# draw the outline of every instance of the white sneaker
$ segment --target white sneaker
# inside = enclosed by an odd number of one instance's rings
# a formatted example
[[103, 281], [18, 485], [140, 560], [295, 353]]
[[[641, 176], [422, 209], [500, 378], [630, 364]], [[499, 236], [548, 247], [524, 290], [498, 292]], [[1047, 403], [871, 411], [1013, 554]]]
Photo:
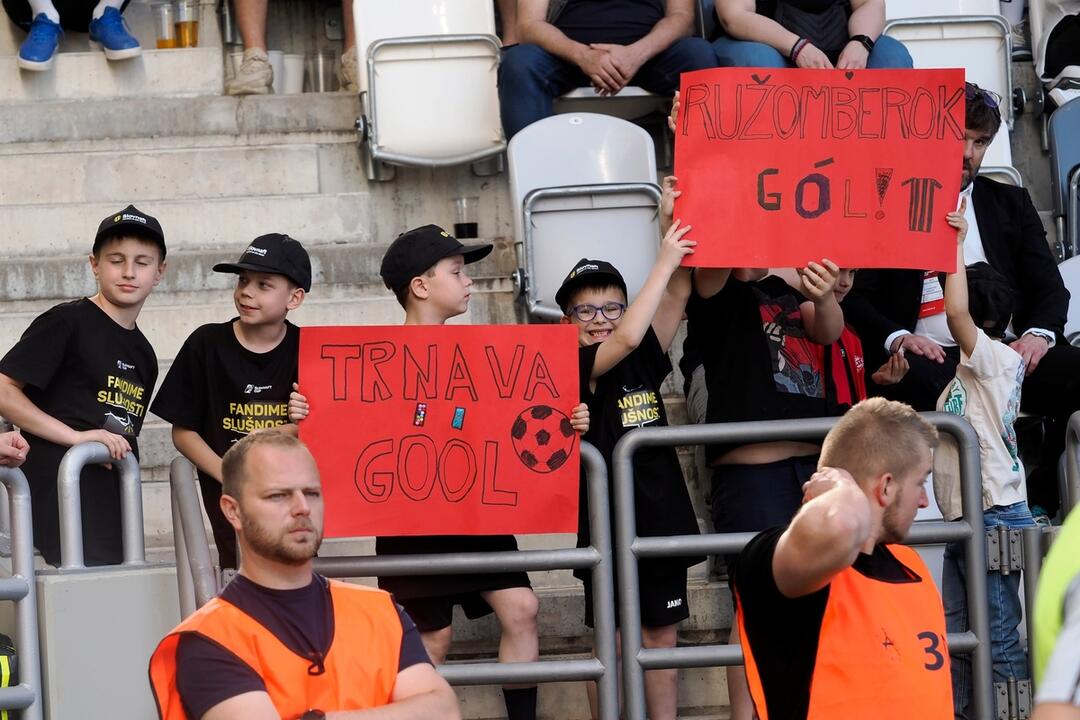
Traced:
[[341, 58], [341, 62], [338, 73], [340, 90], [356, 93], [358, 89], [357, 77], [359, 70], [356, 47], [354, 46], [344, 53]]
[[267, 52], [260, 48], [249, 48], [244, 51], [242, 61], [234, 77], [225, 84], [225, 94], [232, 96], [254, 94], [266, 94], [270, 92], [273, 80], [273, 71]]

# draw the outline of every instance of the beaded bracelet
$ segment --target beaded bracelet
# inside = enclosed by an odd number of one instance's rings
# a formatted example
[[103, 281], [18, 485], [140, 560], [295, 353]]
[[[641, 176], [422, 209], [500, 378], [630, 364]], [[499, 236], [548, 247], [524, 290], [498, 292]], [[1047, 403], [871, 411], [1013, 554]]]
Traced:
[[796, 64], [798, 56], [809, 42], [808, 38], [800, 37], [793, 46], [791, 51], [789, 54], [789, 58], [792, 64]]

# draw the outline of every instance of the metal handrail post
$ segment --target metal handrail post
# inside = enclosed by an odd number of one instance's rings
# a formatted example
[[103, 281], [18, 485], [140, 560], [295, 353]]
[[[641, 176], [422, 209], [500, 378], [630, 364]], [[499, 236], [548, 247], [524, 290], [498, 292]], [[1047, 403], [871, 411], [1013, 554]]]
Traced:
[[973, 708], [977, 718], [989, 720], [993, 715], [995, 709], [990, 640], [990, 631], [987, 586], [987, 564], [983, 510], [981, 461], [978, 437], [970, 424], [958, 416], [946, 413], [934, 413], [926, 415], [938, 428], [951, 434], [957, 441], [961, 487], [962, 521], [970, 527], [970, 534], [965, 541], [965, 585], [967, 600], [968, 629], [980, 640], [972, 652], [972, 692]]
[[179, 512], [179, 507], [175, 495], [175, 488], [170, 487], [170, 499], [173, 533], [174, 554], [176, 563], [178, 596], [181, 618], [187, 618], [197, 609], [192, 576], [183, 530], [182, 519]]
[[15, 600], [15, 609], [20, 682], [18, 688], [6, 688], [0, 696], [0, 703], [12, 709], [22, 709], [21, 717], [25, 720], [41, 720], [43, 716], [41, 689], [41, 671], [35, 578], [31, 500], [28, 482], [22, 472], [16, 469], [0, 467], [0, 481], [7, 490], [10, 518], [12, 561], [12, 579], [18, 579], [25, 583], [25, 592], [21, 599]]
[[1072, 413], [1068, 421], [1066, 431], [1066, 473], [1065, 496], [1061, 498], [1062, 506], [1062, 517], [1067, 516], [1080, 500], [1080, 411]]
[[121, 512], [123, 551], [122, 566], [146, 565], [143, 529], [141, 474], [137, 457], [130, 451], [120, 462], [112, 458], [106, 446], [99, 442], [89, 442], [73, 446], [64, 456], [59, 466], [58, 481], [61, 559], [60, 569], [85, 569], [85, 560], [83, 543], [80, 487], [82, 470], [89, 464], [113, 464], [119, 466], [121, 493]]
[[448, 575], [452, 574], [563, 569], [591, 569], [596, 602], [594, 621], [595, 657], [587, 660], [547, 660], [509, 663], [489, 662], [442, 665], [437, 669], [453, 685], [469, 685], [571, 681], [576, 680], [596, 681], [598, 685], [598, 708], [600, 720], [618, 720], [619, 712], [612, 583], [609, 498], [606, 467], [600, 452], [584, 441], [581, 446], [581, 457], [585, 467], [590, 505], [589, 512], [592, 546], [581, 548], [473, 553], [331, 557], [315, 559], [315, 570], [329, 577], [396, 576], [420, 574]]
[[[195, 469], [187, 459], [181, 456], [174, 459], [170, 465], [170, 478], [171, 492], [174, 505], [174, 535], [178, 533], [182, 535], [185, 551], [185, 564], [193, 587], [195, 607], [201, 607], [218, 594], [217, 579], [202, 518], [202, 513], [195, 488]], [[181, 572], [180, 560], [178, 555], [177, 570]], [[178, 516], [179, 524], [175, 524]]]
[[[633, 455], [640, 447], [796, 440], [820, 441], [839, 418], [816, 418], [812, 419], [751, 422], [635, 429], [620, 440], [613, 454], [616, 544], [614, 549], [619, 576], [618, 594], [621, 617], [623, 679], [626, 716], [629, 720], [645, 719], [643, 670], [670, 667], [693, 667], [711, 664], [737, 664], [742, 659], [740, 649], [717, 647], [661, 649], [643, 649], [641, 641], [637, 562], [641, 557], [665, 557], [712, 552], [739, 551], [755, 534], [741, 533], [655, 538], [637, 538], [633, 490]], [[949, 523], [923, 523], [913, 529], [908, 542], [964, 542], [967, 565], [969, 632], [950, 634], [948, 641], [952, 652], [972, 652], [974, 710], [979, 720], [990, 720], [994, 709], [986, 585], [986, 564], [983, 527], [980, 459], [977, 435], [964, 419], [946, 413], [927, 413], [923, 416], [958, 440], [964, 519]]]
[[618, 677], [612, 560], [611, 515], [606, 462], [600, 452], [589, 443], [582, 443], [581, 456], [586, 472], [589, 506], [588, 510], [591, 544], [600, 556], [600, 561], [592, 568], [591, 579], [593, 589], [594, 635], [595, 654], [605, 671], [597, 683], [598, 714], [602, 720], [617, 720], [619, 716]]

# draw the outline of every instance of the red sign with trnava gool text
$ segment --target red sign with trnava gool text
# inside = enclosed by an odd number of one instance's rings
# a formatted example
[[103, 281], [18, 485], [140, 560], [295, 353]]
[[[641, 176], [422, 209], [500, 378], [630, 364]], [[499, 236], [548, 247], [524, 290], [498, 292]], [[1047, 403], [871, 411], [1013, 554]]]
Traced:
[[571, 411], [578, 402], [578, 354], [576, 330], [569, 325], [495, 326], [302, 327], [298, 383], [310, 406], [310, 415], [300, 423], [300, 438], [310, 447], [320, 470], [325, 501], [325, 534], [330, 537], [454, 534], [513, 534], [575, 532], [577, 521], [580, 437], [570, 426]]

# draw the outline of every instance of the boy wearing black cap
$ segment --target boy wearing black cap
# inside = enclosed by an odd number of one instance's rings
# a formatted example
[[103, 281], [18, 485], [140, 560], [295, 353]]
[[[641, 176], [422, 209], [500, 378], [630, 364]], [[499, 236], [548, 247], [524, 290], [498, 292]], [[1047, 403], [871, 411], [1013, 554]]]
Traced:
[[[500, 662], [527, 662], [539, 659], [539, 647], [536, 621], [538, 602], [525, 572], [378, 578], [380, 587], [391, 592], [415, 622], [432, 662], [444, 663], [451, 645], [451, 627], [454, 605], [461, 605], [467, 617], [473, 620], [494, 611], [501, 626]], [[404, 232], [391, 244], [383, 258], [379, 274], [407, 313], [404, 325], [444, 324], [447, 320], [467, 312], [473, 281], [465, 274], [465, 265], [481, 260], [493, 250], [491, 244], [465, 245], [434, 224]], [[381, 537], [376, 540], [377, 555], [514, 551], [518, 549], [514, 536], [430, 536], [422, 537]], [[509, 720], [536, 720], [536, 687], [503, 687]], [[305, 396], [294, 393], [289, 402], [289, 418], [298, 423], [309, 414]], [[570, 422], [579, 433], [588, 429], [588, 412], [584, 403], [576, 407]]]
[[[680, 267], [682, 259], [693, 251], [694, 242], [683, 238], [691, 227], [674, 222], [665, 235], [654, 266], [634, 302], [628, 305], [626, 284], [616, 267], [602, 260], [580, 259], [567, 276], [554, 298], [565, 314], [561, 322], [577, 327], [580, 351], [580, 391], [589, 408], [591, 424], [583, 439], [593, 444], [604, 456], [610, 472], [613, 450], [620, 438], [635, 428], [665, 426], [667, 420], [660, 387], [673, 368], [667, 353], [678, 328], [691, 290], [689, 269]], [[646, 536], [697, 534], [698, 524], [674, 447], [644, 448], [634, 455], [634, 472], [638, 535]], [[639, 562], [639, 583], [644, 647], [675, 647], [678, 623], [689, 616], [687, 597], [687, 568], [704, 558], [683, 558]], [[645, 673], [647, 716], [657, 720], [675, 720], [677, 708], [677, 670], [656, 670]], [[582, 485], [579, 502], [579, 546], [589, 545], [587, 495]], [[593, 626], [593, 606], [591, 572], [574, 571], [585, 583], [585, 625]]]
[[[31, 488], [34, 543], [48, 563], [55, 565], [60, 561], [57, 474], [61, 460], [71, 446], [92, 441], [102, 442], [117, 461], [130, 452], [138, 454], [137, 439], [157, 377], [157, 357], [136, 323], [143, 304], [164, 273], [166, 249], [161, 227], [156, 219], [131, 206], [101, 221], [89, 260], [100, 290], [94, 296], [57, 305], [38, 316], [0, 362], [0, 414], [20, 428], [33, 449], [23, 467]], [[90, 464], [82, 471], [81, 486], [84, 557], [87, 566], [117, 564], [123, 559], [118, 470]]]
[[[956, 271], [947, 276], [944, 289], [945, 312], [949, 330], [962, 351], [953, 381], [942, 391], [936, 409], [961, 416], [971, 424], [979, 438], [984, 523], [987, 530], [1003, 527], [1012, 530], [1037, 526], [1027, 503], [1024, 467], [1018, 453], [1015, 421], [1019, 413], [1025, 368], [1022, 356], [1003, 341], [1015, 303], [1008, 281], [983, 262], [965, 269], [964, 242], [968, 226], [964, 216], [966, 198], [958, 210], [947, 215], [947, 222], [958, 230]], [[990, 640], [995, 684], [1029, 678], [1028, 661], [1017, 629], [1023, 614], [1019, 596], [1021, 573], [988, 573], [987, 578], [990, 620]], [[968, 630], [964, 548], [959, 542], [946, 545], [942, 582], [942, 593], [948, 633]], [[934, 455], [933, 490], [945, 520], [956, 520], [963, 516], [956, 442], [945, 435]], [[955, 717], [973, 717], [969, 708], [972, 686], [970, 661], [956, 655], [952, 665], [953, 693]]]
[[308, 254], [299, 242], [283, 234], [268, 234], [255, 238], [236, 262], [215, 264], [213, 271], [238, 275], [233, 297], [238, 316], [224, 323], [203, 325], [187, 338], [164, 380], [150, 410], [172, 424], [173, 445], [197, 468], [203, 501], [211, 525], [221, 568], [237, 568], [236, 534], [220, 509], [222, 457], [230, 446], [251, 432], [286, 424], [288, 397], [297, 378], [299, 339], [299, 329], [286, 319], [288, 312], [300, 306], [311, 286], [311, 268]]

